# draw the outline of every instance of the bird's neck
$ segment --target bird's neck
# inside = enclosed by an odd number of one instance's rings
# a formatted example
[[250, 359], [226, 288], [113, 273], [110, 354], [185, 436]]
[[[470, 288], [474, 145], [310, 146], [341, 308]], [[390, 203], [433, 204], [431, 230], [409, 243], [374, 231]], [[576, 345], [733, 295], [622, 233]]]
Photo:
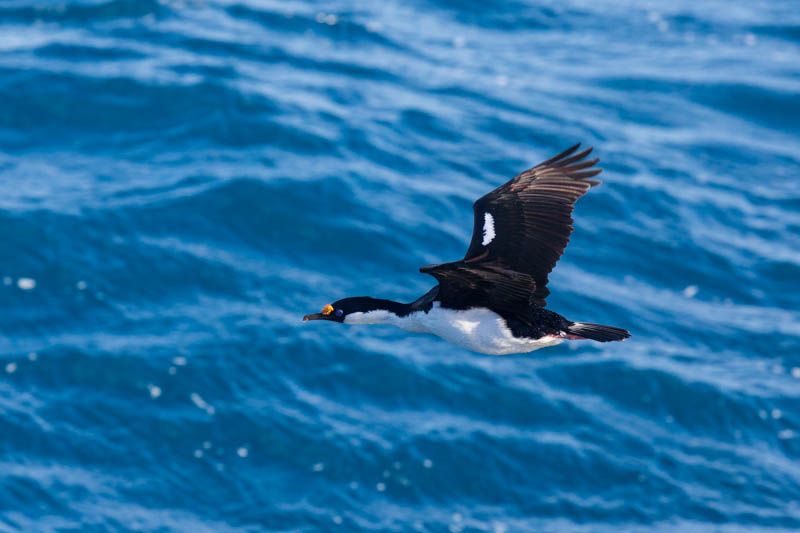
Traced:
[[350, 313], [345, 318], [344, 322], [348, 324], [388, 324], [401, 326], [404, 318], [411, 314], [411, 304], [407, 304], [383, 299], [371, 299], [370, 306], [362, 311]]

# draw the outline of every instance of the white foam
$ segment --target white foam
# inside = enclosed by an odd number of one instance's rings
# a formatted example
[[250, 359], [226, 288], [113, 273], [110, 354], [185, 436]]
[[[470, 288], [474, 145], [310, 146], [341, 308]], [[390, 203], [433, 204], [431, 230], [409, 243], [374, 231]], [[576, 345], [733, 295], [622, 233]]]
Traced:
[[19, 289], [24, 290], [33, 290], [36, 286], [36, 281], [31, 278], [19, 278], [17, 281], [17, 285]]
[[190, 398], [191, 400], [198, 408], [205, 409], [208, 405], [199, 394], [195, 393], [191, 393]]
[[506, 533], [508, 530], [507, 526], [503, 523], [498, 521], [494, 521], [492, 524], [492, 532], [495, 533]]
[[337, 24], [338, 20], [338, 16], [334, 14], [328, 14], [321, 12], [316, 15], [315, 19], [318, 23], [322, 23], [327, 24], [332, 26]]
[[199, 394], [195, 393], [191, 393], [190, 398], [191, 400], [198, 408], [203, 409], [210, 415], [213, 415], [215, 412], [215, 408], [211, 405], [206, 402]]

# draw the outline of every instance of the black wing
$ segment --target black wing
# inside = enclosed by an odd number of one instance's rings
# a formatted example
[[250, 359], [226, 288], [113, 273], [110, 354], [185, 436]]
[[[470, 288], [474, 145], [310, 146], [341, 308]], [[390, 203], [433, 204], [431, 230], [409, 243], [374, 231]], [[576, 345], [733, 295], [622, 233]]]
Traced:
[[455, 309], [467, 309], [475, 305], [476, 301], [496, 311], [503, 311], [515, 315], [535, 304], [534, 295], [535, 283], [530, 276], [489, 264], [471, 264], [463, 262], [452, 262], [436, 265], [430, 265], [420, 268], [421, 272], [433, 275], [441, 283], [437, 298], [444, 307]]
[[421, 271], [435, 275], [442, 286], [439, 299], [443, 300], [451, 291], [462, 290], [466, 281], [454, 282], [456, 276], [461, 275], [466, 278], [480, 276], [488, 282], [483, 273], [484, 269], [499, 269], [517, 274], [516, 289], [523, 275], [528, 285], [529, 301], [543, 307], [549, 291], [546, 287], [549, 274], [564, 251], [573, 228], [571, 215], [575, 201], [600, 181], [588, 179], [603, 171], [598, 168], [591, 168], [599, 159], [581, 161], [591, 152], [591, 148], [577, 152], [579, 144], [518, 175], [508, 182], [474, 202], [474, 227], [469, 249], [462, 261], [425, 267]]

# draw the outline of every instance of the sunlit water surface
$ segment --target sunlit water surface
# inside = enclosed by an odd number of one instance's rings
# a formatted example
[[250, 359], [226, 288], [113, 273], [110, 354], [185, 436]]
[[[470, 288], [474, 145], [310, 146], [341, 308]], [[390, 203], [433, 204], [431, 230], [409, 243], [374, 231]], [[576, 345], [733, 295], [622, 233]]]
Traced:
[[[463, 2], [440, 0], [401, 2], [69, 1], [6, 0], [0, 11], [0, 531], [604, 531], [754, 531], [800, 529], [800, 13], [795, 2]], [[348, 328], [328, 323], [300, 323], [301, 316], [341, 297], [370, 294], [409, 302], [434, 285], [417, 267], [462, 257], [472, 229], [471, 202], [504, 180], [579, 140], [596, 147], [606, 182], [579, 201], [572, 243], [551, 279], [549, 306], [570, 318], [626, 326], [634, 335], [626, 344], [569, 343], [525, 356], [499, 358], [469, 353], [437, 339], [383, 327]]]

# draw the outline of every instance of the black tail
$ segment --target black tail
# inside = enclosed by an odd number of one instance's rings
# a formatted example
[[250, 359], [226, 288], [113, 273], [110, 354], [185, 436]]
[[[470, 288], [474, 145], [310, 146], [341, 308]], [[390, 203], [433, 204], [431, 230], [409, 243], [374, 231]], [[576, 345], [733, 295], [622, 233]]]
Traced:
[[618, 341], [622, 341], [632, 335], [626, 330], [611, 326], [579, 322], [573, 322], [567, 329], [567, 333], [574, 335], [601, 342]]

